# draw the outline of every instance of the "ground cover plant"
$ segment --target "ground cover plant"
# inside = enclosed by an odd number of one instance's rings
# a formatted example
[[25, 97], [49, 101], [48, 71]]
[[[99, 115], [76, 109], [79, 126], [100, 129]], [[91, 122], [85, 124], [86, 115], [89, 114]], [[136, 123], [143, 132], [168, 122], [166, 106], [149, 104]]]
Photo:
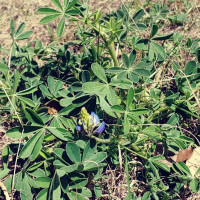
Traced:
[[172, 30], [163, 32], [163, 28], [167, 22], [172, 26], [183, 26], [192, 10], [199, 13], [198, 6], [187, 1], [182, 2], [185, 6], [185, 12], [178, 14], [170, 10], [176, 1], [160, 1], [156, 2], [146, 1], [140, 4], [136, 2], [122, 3], [120, 8], [108, 13], [97, 10], [91, 10], [87, 0], [82, 1], [76, 0], [68, 1], [51, 0], [55, 7], [42, 7], [38, 11], [41, 16], [40, 24], [47, 24], [55, 20], [57, 38], [61, 37], [68, 28], [76, 25], [74, 39], [63, 44], [54, 41], [46, 46], [39, 40], [27, 42], [25, 46], [20, 46], [20, 41], [29, 39], [34, 32], [25, 29], [24, 21], [17, 28], [15, 21], [11, 18], [10, 25], [10, 36], [13, 40], [9, 51], [1, 46], [1, 51], [8, 55], [0, 61], [0, 108], [2, 125], [8, 123], [9, 127], [5, 135], [14, 141], [4, 147], [2, 153], [2, 167], [0, 171], [0, 194], [3, 199], [41, 200], [62, 199], [78, 200], [91, 199], [124, 199], [128, 200], [165, 199], [176, 199], [195, 198], [199, 191], [200, 172], [199, 121], [200, 104], [199, 100], [200, 76], [200, 38], [196, 37], [192, 38]]

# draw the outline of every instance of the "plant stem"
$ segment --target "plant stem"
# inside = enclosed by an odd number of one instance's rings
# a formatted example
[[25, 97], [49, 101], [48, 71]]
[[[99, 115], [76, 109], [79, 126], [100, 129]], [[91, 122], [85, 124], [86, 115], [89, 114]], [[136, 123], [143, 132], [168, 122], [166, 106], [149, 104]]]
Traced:
[[13, 108], [14, 111], [20, 123], [22, 128], [22, 132], [20, 138], [18, 147], [15, 161], [13, 176], [12, 182], [11, 193], [11, 199], [13, 200], [13, 196], [14, 196], [13, 192], [14, 190], [15, 180], [16, 170], [17, 164], [19, 153], [20, 150], [23, 137], [24, 129], [23, 123], [19, 116], [19, 115], [12, 102], [6, 91], [4, 87], [4, 85], [1, 80], [0, 83], [2, 86], [2, 88], [8, 99], [8, 100]]
[[117, 58], [115, 49], [114, 42], [112, 42], [108, 45], [107, 46], [107, 47], [113, 60], [114, 64], [115, 67], [119, 67], [118, 59]]
[[127, 156], [127, 152], [125, 149], [125, 165], [126, 177], [128, 188], [128, 200], [131, 200], [130, 184], [129, 175], [128, 167]]
[[148, 160], [148, 158], [132, 150], [127, 147], [124, 146], [124, 150], [125, 149], [134, 154], [146, 160]]
[[168, 107], [165, 105], [161, 105], [164, 107], [162, 107], [157, 110], [151, 115], [149, 116], [148, 120], [151, 121], [155, 118], [154, 117], [158, 115], [162, 112], [168, 110]]
[[95, 139], [98, 143], [99, 142], [105, 144], [107, 144], [111, 142], [111, 139], [102, 139], [92, 135], [88, 137]]

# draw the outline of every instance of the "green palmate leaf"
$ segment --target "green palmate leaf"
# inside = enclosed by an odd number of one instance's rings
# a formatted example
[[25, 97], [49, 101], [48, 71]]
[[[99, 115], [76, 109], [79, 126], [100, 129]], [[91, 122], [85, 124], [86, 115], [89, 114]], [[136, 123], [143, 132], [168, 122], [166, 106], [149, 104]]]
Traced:
[[74, 108], [74, 106], [72, 104], [68, 106], [67, 107], [62, 109], [59, 113], [59, 115], [64, 115], [62, 116], [66, 115], [70, 115], [69, 114]]
[[10, 28], [11, 36], [13, 39], [15, 29], [14, 20], [12, 18], [10, 22]]
[[[21, 137], [22, 131], [23, 130], [22, 127], [17, 127], [9, 129], [6, 133], [7, 136], [14, 139], [19, 139]], [[37, 132], [44, 127], [40, 126], [24, 126], [23, 129], [24, 127], [23, 136], [24, 138], [35, 132]]]
[[81, 162], [81, 156], [80, 149], [77, 144], [73, 143], [68, 143], [66, 146], [66, 151], [68, 156], [72, 162], [79, 163]]
[[144, 10], [142, 9], [141, 9], [138, 11], [137, 12], [133, 17], [133, 20], [136, 22], [140, 20], [145, 14]]
[[43, 166], [44, 161], [38, 161], [40, 162], [36, 162], [27, 169], [28, 172], [33, 171], [34, 171], [40, 167], [42, 164]]
[[150, 33], [150, 38], [151, 38], [156, 34], [158, 30], [158, 26], [154, 24], [152, 27], [151, 34]]
[[[64, 163], [68, 165], [67, 161], [66, 163], [67, 158], [68, 158], [65, 150], [61, 148], [56, 148], [55, 150], [54, 148], [54, 153], [57, 157], [57, 158], [63, 162]], [[66, 166], [65, 164], [64, 166]]]
[[91, 67], [92, 70], [95, 75], [101, 80], [106, 83], [107, 83], [107, 78], [104, 70], [103, 67], [102, 67], [97, 63], [93, 63]]
[[110, 106], [107, 102], [103, 97], [99, 97], [100, 105], [101, 108], [107, 113], [111, 116], [114, 117], [116, 117], [112, 110]]
[[9, 70], [8, 66], [6, 64], [0, 63], [0, 72], [2, 72], [6, 77]]
[[156, 50], [157, 54], [161, 54], [160, 55], [163, 59], [167, 56], [166, 55], [165, 51], [163, 47], [154, 42], [151, 42], [151, 44], [154, 48]]
[[50, 185], [49, 190], [48, 200], [56, 199], [60, 200], [61, 192], [61, 188], [59, 178], [56, 172], [55, 173], [53, 177]]
[[31, 188], [29, 184], [28, 176], [25, 174], [25, 176], [21, 181], [20, 194], [21, 200], [28, 200], [33, 199], [33, 196], [31, 192]]
[[102, 196], [102, 192], [101, 187], [97, 184], [95, 184], [94, 187], [94, 191], [95, 195], [97, 198]]
[[170, 172], [170, 168], [165, 164], [159, 161], [152, 161], [153, 164], [158, 167], [166, 171], [166, 172]]
[[3, 149], [2, 154], [2, 160], [4, 169], [7, 168], [9, 155], [9, 148], [7, 144]]
[[97, 152], [97, 153], [92, 155], [92, 156], [83, 163], [84, 165], [84, 171], [90, 171], [95, 169], [99, 169], [97, 168], [101, 165], [99, 165], [102, 161], [106, 159], [107, 155], [107, 153], [105, 152]]
[[41, 19], [40, 22], [41, 24], [45, 24], [50, 22], [56, 19], [62, 15], [60, 14], [56, 14], [52, 15], [49, 15]]
[[43, 95], [48, 97], [52, 97], [52, 96], [49, 91], [45, 85], [40, 85], [39, 87], [42, 92]]
[[191, 188], [193, 192], [197, 193], [199, 190], [199, 180], [197, 179], [193, 179], [190, 183], [190, 188]]
[[23, 31], [25, 27], [25, 23], [24, 22], [19, 25], [15, 35], [15, 37], [19, 36]]
[[36, 179], [35, 178], [35, 182], [39, 187], [44, 188], [48, 188], [50, 184], [51, 180], [50, 178], [46, 177], [40, 177]]
[[66, 9], [67, 8], [69, 4], [69, 0], [64, 0], [64, 8]]
[[106, 84], [101, 83], [97, 82], [87, 82], [83, 84], [82, 89], [84, 93], [92, 94], [96, 94], [101, 96], [105, 96], [107, 91], [107, 87], [108, 88]]
[[14, 94], [16, 92], [19, 85], [20, 79], [19, 71], [17, 68], [14, 72], [14, 79], [13, 90]]
[[[0, 96], [1, 98], [6, 97], [8, 96], [3, 92], [0, 92]], [[10, 96], [12, 95], [7, 94]]]
[[143, 195], [141, 200], [150, 200], [151, 198], [151, 192], [147, 191], [149, 192], [145, 192]]
[[126, 69], [119, 67], [112, 67], [108, 69], [107, 72], [108, 73], [120, 73], [125, 71]]
[[26, 31], [22, 33], [15, 38], [15, 40], [22, 40], [29, 39], [33, 32], [31, 31]]
[[141, 50], [147, 50], [147, 45], [149, 41], [148, 39], [141, 39], [136, 42], [136, 44], [134, 43], [134, 39], [135, 39], [133, 36], [132, 43], [133, 41], [133, 46], [138, 49]]
[[37, 87], [31, 87], [31, 88], [24, 90], [21, 91], [17, 93], [18, 96], [23, 95], [31, 94], [35, 92], [36, 90], [37, 92]]
[[48, 196], [48, 188], [44, 188], [46, 189], [41, 190], [38, 195], [37, 194], [36, 200], [46, 200]]
[[35, 107], [35, 103], [30, 99], [25, 97], [19, 96], [16, 97], [21, 101], [22, 101], [26, 104], [31, 107]]
[[28, 120], [33, 123], [39, 125], [43, 126], [44, 124], [43, 120], [42, 120], [38, 114], [31, 109], [30, 108], [26, 108], [25, 114]]
[[76, 200], [74, 199], [79, 200], [87, 200], [87, 198], [83, 196], [83, 195], [73, 191], [71, 191], [67, 193], [69, 199], [72, 200]]
[[63, 85], [62, 81], [58, 80], [57, 82], [56, 80], [55, 87], [55, 94], [54, 92], [55, 97], [57, 94], [58, 96], [59, 90], [63, 89]]
[[62, 13], [54, 9], [50, 8], [40, 8], [39, 10], [38, 8], [38, 13], [43, 14], [50, 14], [48, 15], [53, 14], [51, 15], [56, 14], [60, 14]]
[[138, 75], [140, 76], [147, 77], [151, 75], [151, 74], [148, 70], [144, 69], [134, 69], [133, 72]]
[[126, 54], [122, 54], [122, 61], [125, 67], [128, 68], [130, 67], [130, 62], [128, 56]]
[[66, 174], [71, 173], [78, 170], [78, 169], [81, 164], [79, 163], [72, 164], [68, 166], [66, 166], [66, 165], [61, 167], [61, 163], [57, 164], [59, 163], [54, 162], [55, 164], [54, 165], [58, 168], [57, 171], [58, 175], [61, 177], [65, 175]]
[[126, 114], [125, 113], [124, 120], [124, 134], [128, 134], [130, 129], [130, 125]]
[[118, 105], [115, 105], [111, 107], [114, 112], [119, 113], [124, 113], [125, 111], [122, 107]]
[[43, 132], [42, 130], [41, 135], [37, 141], [37, 143], [36, 143], [34, 148], [32, 152], [31, 162], [32, 161], [34, 161], [36, 159], [40, 152], [41, 151], [44, 138], [44, 130]]
[[29, 170], [28, 174], [30, 175], [37, 178], [40, 177], [45, 177], [46, 176], [45, 171], [39, 168], [35, 170], [30, 172]]
[[191, 173], [189, 169], [185, 163], [181, 162], [177, 162], [176, 165], [176, 166], [179, 170], [183, 172], [187, 175], [191, 175]]
[[126, 110], [128, 110], [130, 105], [131, 105], [132, 102], [134, 97], [134, 92], [133, 88], [130, 88], [128, 92], [126, 106]]
[[159, 172], [156, 167], [155, 167], [151, 161], [149, 161], [150, 166], [153, 173], [156, 178], [159, 179], [160, 178], [159, 173]]
[[130, 113], [136, 115], [140, 115], [147, 114], [149, 111], [149, 109], [147, 109], [143, 108], [145, 109], [141, 108], [139, 109], [134, 109], [130, 111]]
[[55, 4], [53, 5], [57, 5], [55, 6], [61, 10], [64, 10], [62, 9], [62, 5], [61, 5], [59, 0], [50, 0], [53, 1], [51, 2]]
[[152, 43], [149, 43], [148, 55], [149, 61], [152, 61], [154, 58], [154, 49]]
[[152, 38], [152, 40], [167, 40], [173, 36], [173, 33], [171, 33], [169, 34], [160, 36]]
[[75, 107], [79, 107], [86, 104], [91, 98], [89, 95], [84, 95], [86, 96], [83, 96], [79, 98], [77, 98], [74, 100], [72, 102], [74, 106]]
[[80, 178], [77, 180], [73, 181], [69, 184], [69, 188], [76, 189], [80, 189], [84, 187], [84, 185], [85, 187], [88, 182], [88, 179], [86, 178]]
[[53, 135], [61, 140], [65, 141], [69, 141], [69, 140], [73, 139], [73, 138], [70, 132], [69, 133], [66, 129], [53, 127], [47, 127], [47, 130], [51, 132]]
[[197, 68], [196, 63], [196, 62], [192, 60], [193, 61], [190, 61], [186, 64], [185, 69], [184, 71], [186, 75], [189, 75], [195, 72]]
[[[83, 187], [77, 191], [85, 197], [91, 198], [92, 197], [92, 193], [91, 190], [86, 187]], [[96, 197], [97, 197], [97, 196], [96, 195]]]
[[92, 155], [96, 153], [97, 149], [97, 147], [96, 140], [92, 139], [89, 141], [88, 142], [85, 148], [83, 153], [82, 162], [89, 160]]
[[135, 50], [134, 50], [130, 53], [129, 57], [130, 65], [131, 67], [134, 63], [136, 59], [137, 54]]
[[59, 38], [62, 34], [64, 30], [65, 24], [65, 17], [63, 16], [60, 21], [59, 23], [56, 31], [57, 31], [57, 35]]
[[113, 87], [109, 87], [107, 91], [107, 96], [108, 102], [112, 105], [117, 105], [118, 103], [118, 97], [115, 92], [112, 88]]
[[3, 169], [5, 170], [0, 170], [0, 179], [2, 179], [8, 175], [10, 171], [8, 168]]
[[115, 86], [122, 89], [128, 89], [132, 86], [132, 82], [129, 80], [125, 78], [122, 78], [118, 79], [113, 79], [111, 83], [110, 84], [110, 85]]
[[35, 146], [37, 143], [37, 142], [39, 139], [43, 134], [43, 132], [42, 132], [35, 134], [25, 145], [22, 149], [19, 155], [19, 157], [23, 159], [31, 156], [31, 155], [34, 150]]
[[67, 175], [63, 175], [65, 176], [60, 177], [61, 188], [64, 193], [67, 193], [69, 191], [68, 184], [68, 180], [66, 179], [68, 179]]
[[[48, 86], [51, 93], [52, 94], [56, 93], [55, 92], [55, 82], [53, 77], [51, 76], [49, 76], [47, 80]], [[41, 84], [41, 86], [42, 86], [42, 85]]]
[[80, 12], [78, 9], [71, 9], [66, 11], [65, 12], [65, 16], [69, 17], [70, 16], [75, 16], [81, 13]]

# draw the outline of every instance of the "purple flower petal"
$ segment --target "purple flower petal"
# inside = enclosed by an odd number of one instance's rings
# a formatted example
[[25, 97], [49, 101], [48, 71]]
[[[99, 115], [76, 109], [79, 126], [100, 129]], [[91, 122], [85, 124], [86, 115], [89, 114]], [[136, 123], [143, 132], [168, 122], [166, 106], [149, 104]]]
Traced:
[[93, 112], [91, 112], [91, 116], [93, 117], [93, 123], [94, 127], [98, 125], [100, 123], [100, 119], [99, 119], [98, 115]]
[[103, 121], [101, 125], [96, 129], [96, 133], [97, 133], [101, 134], [105, 129], [105, 122]]
[[77, 124], [76, 129], [78, 132], [81, 132], [82, 128], [82, 126], [78, 125]]

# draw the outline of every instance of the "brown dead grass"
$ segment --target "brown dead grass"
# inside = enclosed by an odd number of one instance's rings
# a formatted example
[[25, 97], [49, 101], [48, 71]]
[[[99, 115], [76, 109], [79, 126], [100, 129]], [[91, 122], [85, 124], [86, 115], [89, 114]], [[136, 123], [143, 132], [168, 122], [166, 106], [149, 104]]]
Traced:
[[[48, 27], [48, 29], [46, 25], [39, 24], [40, 19], [44, 16], [38, 14], [37, 10], [42, 7], [50, 7], [55, 8], [55, 7], [50, 0], [31, 0], [33, 1], [25, 0], [0, 0], [0, 45], [5, 48], [9, 49], [11, 42], [12, 42], [9, 33], [10, 20], [14, 19], [17, 28], [20, 23], [25, 22], [26, 24], [25, 30], [32, 30], [33, 34], [29, 41], [41, 40], [45, 46], [54, 40], [58, 40], [55, 33], [56, 27], [56, 23], [51, 23]], [[127, 185], [125, 172], [120, 172], [116, 169], [112, 169], [108, 167], [105, 173], [106, 177], [102, 183], [105, 183], [104, 188], [104, 192], [103, 199], [115, 199], [117, 200], [124, 199], [127, 194]], [[195, 0], [192, 2], [193, 6], [192, 8], [188, 13], [189, 15], [188, 22], [181, 26], [170, 26], [169, 23], [160, 30], [163, 34], [171, 32], [177, 33], [178, 32], [188, 37], [195, 38], [200, 37], [200, 0]], [[99, 0], [101, 1], [90, 0], [89, 2], [91, 6], [94, 10], [98, 9], [102, 9], [108, 13], [119, 8], [122, 1], [124, 3], [128, 2], [124, 0]], [[146, 187], [144, 183], [144, 188], [137, 188], [143, 184], [138, 182], [138, 174], [136, 174], [135, 169], [130, 171], [130, 177], [131, 191], [141, 195], [145, 190]], [[60, 40], [59, 38], [59, 42], [66, 42], [74, 38], [74, 28], [73, 25], [66, 29], [64, 34]], [[171, 5], [171, 11], [176, 12], [184, 13], [185, 7], [181, 0], [177, 0], [176, 2]], [[2, 150], [3, 146], [11, 142], [4, 134], [4, 130], [0, 130], [0, 155]], [[199, 194], [195, 194], [197, 195], [192, 195], [190, 199], [200, 199]], [[145, 0], [137, 0], [137, 4], [140, 6], [144, 4]], [[18, 44], [23, 45], [27, 44], [27, 40], [25, 41], [20, 41]], [[157, 1], [153, 0], [152, 3]], [[137, 10], [137, 7], [133, 8]], [[1, 52], [0, 55], [1, 58]]]

